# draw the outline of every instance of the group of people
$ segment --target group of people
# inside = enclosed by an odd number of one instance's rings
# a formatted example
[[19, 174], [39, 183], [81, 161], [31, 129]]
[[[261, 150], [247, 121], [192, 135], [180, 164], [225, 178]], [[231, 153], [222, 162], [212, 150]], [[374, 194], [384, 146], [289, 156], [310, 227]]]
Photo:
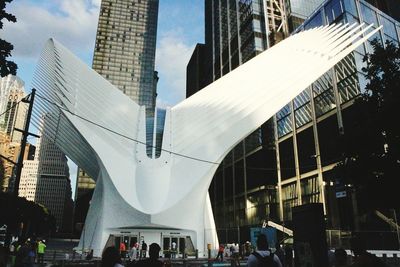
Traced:
[[127, 242], [121, 242], [120, 245], [119, 250], [121, 258], [126, 259], [124, 258], [129, 258], [130, 261], [135, 261], [138, 259], [145, 258], [147, 253], [147, 244], [144, 242], [146, 241], [142, 241], [141, 247], [138, 242], [134, 243], [128, 251], [127, 244]]
[[[257, 267], [261, 266], [268, 267], [294, 267], [293, 256], [293, 252], [291, 248], [287, 246], [284, 251], [279, 245], [276, 246], [276, 250], [273, 252], [269, 249], [267, 237], [263, 234], [259, 234], [257, 241], [257, 246], [252, 253], [248, 254], [247, 263], [247, 267]], [[339, 248], [330, 254], [328, 267], [386, 267], [385, 263], [373, 254], [367, 252], [365, 246], [365, 242], [358, 238], [353, 238], [351, 241], [351, 249], [354, 255], [350, 263], [350, 257], [344, 249]], [[233, 248], [231, 256], [231, 266], [240, 266], [239, 257], [235, 250], [235, 246], [232, 246]], [[215, 260], [223, 260], [224, 255], [226, 248], [221, 244], [218, 250], [218, 254]]]
[[[159, 256], [161, 248], [158, 244], [152, 243], [149, 247], [149, 258], [146, 258], [146, 254], [138, 261], [132, 260], [127, 266], [144, 267], [159, 267], [164, 266], [163, 262], [159, 260]], [[120, 251], [119, 251], [114, 247], [107, 247], [102, 254], [101, 267], [123, 267], [122, 262]], [[144, 240], [141, 247], [143, 251], [143, 246]], [[146, 245], [146, 252], [147, 250], [147, 243]]]
[[42, 264], [44, 263], [44, 257], [46, 246], [44, 240], [39, 240], [41, 239], [35, 240], [28, 239], [24, 242], [13, 242], [9, 245], [8, 250], [5, 246], [0, 248], [0, 267], [7, 266], [8, 261], [12, 267], [29, 267], [34, 266], [35, 263]]

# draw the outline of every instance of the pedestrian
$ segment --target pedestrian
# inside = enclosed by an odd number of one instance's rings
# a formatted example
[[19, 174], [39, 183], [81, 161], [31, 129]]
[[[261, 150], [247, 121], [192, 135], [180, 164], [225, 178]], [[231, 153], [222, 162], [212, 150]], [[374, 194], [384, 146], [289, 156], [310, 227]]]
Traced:
[[121, 258], [125, 258], [126, 256], [126, 246], [124, 242], [122, 242], [124, 241], [120, 242], [120, 247], [119, 247]]
[[367, 252], [366, 249], [365, 242], [359, 237], [353, 237], [350, 242], [351, 248], [355, 257], [355, 259], [352, 265], [350, 266], [357, 267], [386, 267], [387, 265], [379, 259], [379, 258], [372, 254]]
[[285, 255], [283, 254], [285, 254], [284, 251], [278, 241], [275, 246], [276, 250], [275, 249], [275, 253], [278, 257], [282, 264], [283, 264]]
[[284, 249], [284, 266], [287, 267], [292, 267], [294, 266], [293, 261], [293, 250], [291, 246], [287, 245]]
[[245, 256], [248, 257], [250, 255], [251, 251], [251, 245], [249, 241], [246, 241], [245, 246], [245, 250], [244, 248], [245, 254]]
[[39, 240], [39, 242], [37, 246], [38, 263], [41, 264], [43, 264], [44, 260], [44, 256], [46, 247], [45, 243], [43, 241]]
[[240, 266], [240, 259], [239, 248], [239, 244], [237, 243], [233, 243], [233, 258], [234, 264], [232, 265], [236, 266]]
[[17, 252], [16, 254], [16, 258], [15, 267], [30, 267], [34, 265], [34, 253], [31, 246], [30, 241], [26, 241], [23, 245], [19, 247]]
[[87, 253], [86, 260], [92, 260], [93, 258], [93, 254], [94, 252], [92, 248], [88, 254]]
[[136, 244], [133, 244], [129, 252], [129, 260], [132, 262], [136, 260], [137, 253]]
[[161, 248], [158, 244], [154, 243], [152, 243], [149, 247], [149, 258], [146, 259], [142, 259], [136, 263], [135, 267], [161, 267], [163, 266], [163, 262], [159, 260], [159, 253], [161, 249]]
[[334, 267], [343, 267], [347, 266], [347, 255], [346, 251], [342, 248], [337, 248], [334, 253]]
[[1, 245], [0, 246], [0, 267], [6, 267], [7, 265], [6, 256], [7, 252], [6, 254], [6, 248]]
[[250, 255], [247, 262], [247, 266], [250, 267], [256, 267], [260, 266], [271, 267], [282, 267], [282, 265], [278, 257], [278, 256], [271, 252], [268, 248], [268, 243], [267, 238], [264, 234], [260, 234], [257, 239], [257, 250]]
[[172, 241], [171, 245], [172, 251], [171, 250], [172, 256], [171, 254], [173, 260], [174, 258], [175, 260], [177, 251], [176, 248], [177, 250], [177, 245], [175, 241]]
[[14, 266], [15, 262], [16, 254], [16, 250], [17, 242], [12, 242], [9, 247], [10, 257], [11, 266]]
[[121, 259], [120, 254], [116, 248], [114, 247], [107, 247], [104, 251], [102, 255], [102, 257], [100, 267], [123, 267]]
[[220, 261], [223, 261], [224, 248], [225, 249], [223, 244], [220, 244], [219, 247], [217, 256], [215, 260], [218, 260], [220, 257]]
[[140, 258], [146, 258], [147, 250], [147, 245], [143, 239], [141, 249]]

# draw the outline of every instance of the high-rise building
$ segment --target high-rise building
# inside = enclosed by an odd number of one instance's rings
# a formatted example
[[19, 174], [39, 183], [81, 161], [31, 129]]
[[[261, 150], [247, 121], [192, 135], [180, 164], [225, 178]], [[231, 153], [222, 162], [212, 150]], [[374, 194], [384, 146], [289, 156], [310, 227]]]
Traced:
[[348, 185], [343, 184], [333, 169], [341, 158], [344, 151], [343, 136], [362, 134], [353, 124], [358, 112], [353, 105], [354, 101], [360, 93], [364, 91], [367, 82], [362, 72], [364, 54], [373, 52], [370, 41], [375, 38], [382, 43], [388, 40], [398, 44], [400, 33], [400, 24], [392, 18], [375, 7], [362, 0], [330, 0], [324, 2], [300, 27], [297, 31], [334, 23], [359, 23], [374, 24], [374, 28], [382, 25], [383, 29], [364, 44], [329, 71], [275, 115], [275, 142], [277, 162], [278, 183], [281, 220], [287, 224], [292, 220], [291, 210], [293, 206], [314, 202], [323, 202], [327, 218], [328, 228], [344, 230], [361, 230], [363, 226], [359, 219], [362, 214], [358, 214], [357, 204], [355, 191]]
[[[146, 119], [148, 129], [154, 129], [154, 120], [157, 91], [158, 73], [155, 69], [155, 55], [159, 0], [139, 0], [137, 1], [125, 0], [118, 1], [114, 0], [102, 0], [100, 10], [96, 40], [92, 68], [134, 101], [140, 105], [146, 106]], [[87, 211], [88, 202], [91, 198], [85, 197], [80, 200], [80, 197], [88, 194], [91, 195], [95, 185], [95, 181], [86, 174], [84, 170], [79, 169], [78, 171], [76, 196], [77, 210]], [[146, 138], [148, 155], [151, 156], [153, 149], [153, 131], [147, 131]], [[80, 218], [84, 220], [85, 215], [81, 213]]]
[[26, 95], [24, 89], [24, 83], [21, 79], [16, 76], [9, 75], [5, 77], [0, 79], [0, 114], [2, 114], [0, 117], [0, 130], [6, 132], [10, 137], [12, 142], [20, 142], [22, 133], [14, 130], [16, 128], [23, 129], [25, 121], [27, 109], [26, 103], [20, 102]]
[[205, 76], [206, 64], [204, 60], [206, 56], [206, 44], [197, 44], [187, 66], [186, 77], [186, 98], [194, 94], [198, 91], [206, 86]]
[[[0, 186], [3, 191], [8, 191], [13, 190], [13, 180], [11, 179], [15, 164], [12, 162], [16, 162], [20, 151], [20, 144], [22, 133], [14, 129], [23, 129], [25, 124], [27, 109], [27, 104], [21, 101], [26, 95], [24, 91], [24, 82], [16, 76], [9, 75], [0, 79], [0, 154], [10, 160], [1, 159], [4, 171]], [[34, 148], [28, 144], [26, 148], [26, 152]], [[28, 155], [27, 153], [25, 158], [27, 159]]]
[[[237, 145], [226, 157], [217, 172], [210, 187], [210, 195], [219, 236], [221, 242], [236, 242], [240, 240], [249, 240], [250, 227], [261, 227], [263, 220], [279, 220], [279, 199], [276, 188], [277, 180], [275, 151], [273, 131], [274, 127], [273, 120], [269, 120], [263, 126]], [[289, 35], [289, 28], [288, 15], [295, 16], [304, 20], [322, 0], [316, 1], [308, 1], [309, 5], [298, 8], [297, 1], [242, 0], [238, 1], [224, 0], [205, 0], [205, 37], [208, 54], [205, 58], [208, 63], [210, 78], [205, 75], [204, 79], [210, 81], [216, 80], [285, 38]]]
[[[41, 138], [39, 138], [36, 147], [35, 155], [33, 160], [24, 160], [24, 166], [22, 170], [19, 191], [19, 196], [43, 205], [49, 209], [51, 213], [56, 219], [56, 224], [59, 229], [63, 231], [69, 230], [72, 224], [72, 219], [71, 215], [72, 207], [72, 194], [69, 173], [69, 168], [67, 164], [67, 158], [46, 134], [41, 134]], [[46, 127], [52, 127], [46, 124], [46, 118], [43, 118], [40, 133], [46, 132]]]
[[120, 1], [112, 0], [102, 0], [101, 4], [93, 62], [93, 69], [95, 70], [133, 100], [140, 105], [144, 105], [150, 110], [154, 110], [155, 104], [157, 78], [154, 72], [158, 10], [159, 0], [142, 0], [138, 1], [124, 0]]
[[[315, 202], [323, 202], [328, 221], [328, 228], [333, 229], [347, 229], [355, 224], [351, 218], [357, 217], [350, 208], [353, 200], [349, 190], [346, 198], [336, 199], [337, 188], [326, 181], [332, 181], [332, 169], [340, 159], [340, 143], [341, 135], [354, 130], [351, 126], [351, 117], [355, 114], [351, 107], [355, 98], [365, 87], [366, 81], [361, 72], [363, 54], [372, 51], [369, 42], [345, 59], [287, 105], [269, 121], [233, 149], [227, 156], [217, 171], [209, 190], [220, 241], [228, 243], [248, 239], [250, 227], [260, 227], [265, 220], [272, 220], [290, 226], [292, 206]], [[212, 82], [285, 38], [293, 29], [301, 30], [337, 22], [359, 23], [363, 22], [385, 26], [378, 37], [381, 41], [390, 40], [398, 42], [400, 25], [387, 15], [362, 0], [299, 1], [219, 0], [205, 0], [205, 34], [207, 54], [203, 61], [210, 61], [207, 65], [212, 71]]]

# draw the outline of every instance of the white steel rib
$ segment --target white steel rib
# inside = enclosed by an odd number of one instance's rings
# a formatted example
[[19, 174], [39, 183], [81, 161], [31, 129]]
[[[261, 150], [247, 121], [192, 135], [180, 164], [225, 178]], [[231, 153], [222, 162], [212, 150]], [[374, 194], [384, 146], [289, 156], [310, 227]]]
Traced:
[[51, 113], [46, 117], [54, 127], [48, 134], [61, 149], [77, 164], [98, 180], [81, 241], [86, 240], [85, 246], [93, 249], [95, 255], [100, 255], [112, 228], [154, 225], [191, 231], [191, 237], [196, 248], [202, 253], [206, 250], [206, 244], [218, 245], [212, 211], [207, 191], [218, 165], [234, 146], [270, 118], [291, 100], [380, 29], [371, 30], [371, 26], [345, 24], [321, 27], [298, 33], [283, 41], [227, 74], [186, 100], [167, 110], [164, 129], [161, 157], [154, 159], [149, 158], [146, 153], [145, 108], [139, 106], [106, 80], [87, 66], [55, 40], [49, 40], [41, 56], [33, 84], [38, 92], [38, 104], [35, 108], [36, 117]]

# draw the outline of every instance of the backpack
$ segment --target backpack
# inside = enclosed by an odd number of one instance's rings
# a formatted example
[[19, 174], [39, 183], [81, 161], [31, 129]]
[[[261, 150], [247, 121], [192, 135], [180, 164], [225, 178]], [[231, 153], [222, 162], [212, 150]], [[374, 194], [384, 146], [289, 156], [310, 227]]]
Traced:
[[275, 267], [276, 265], [275, 261], [274, 260], [274, 253], [270, 252], [270, 254], [271, 255], [263, 257], [258, 253], [257, 252], [253, 252], [252, 255], [254, 255], [257, 259], [258, 263], [257, 266], [260, 267]]

